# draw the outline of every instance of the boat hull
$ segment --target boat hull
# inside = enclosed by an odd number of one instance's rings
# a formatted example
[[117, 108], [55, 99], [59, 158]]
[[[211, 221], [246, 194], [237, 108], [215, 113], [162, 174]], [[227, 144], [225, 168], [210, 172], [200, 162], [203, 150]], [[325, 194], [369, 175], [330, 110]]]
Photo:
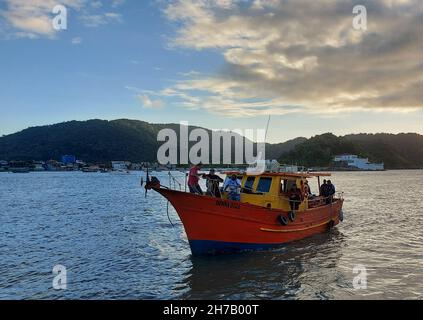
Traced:
[[295, 221], [291, 221], [285, 226], [280, 223], [278, 217], [282, 215], [288, 218], [288, 212], [277, 209], [271, 209], [235, 201], [219, 199], [207, 196], [202, 196], [161, 188], [156, 190], [169, 200], [177, 212], [182, 222], [190, 244], [192, 255], [199, 255], [229, 253], [251, 250], [262, 250], [275, 248], [290, 242], [324, 232], [340, 223], [343, 200], [339, 199], [328, 205], [296, 213]]

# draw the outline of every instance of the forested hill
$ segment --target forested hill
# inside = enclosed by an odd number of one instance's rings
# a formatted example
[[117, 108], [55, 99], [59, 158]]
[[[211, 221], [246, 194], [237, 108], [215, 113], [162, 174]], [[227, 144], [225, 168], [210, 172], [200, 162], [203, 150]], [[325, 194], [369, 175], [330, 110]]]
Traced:
[[99, 162], [119, 159], [132, 161], [137, 160], [154, 161], [157, 145], [157, 128], [145, 122], [126, 120], [107, 121], [103, 120], [91, 120], [87, 121], [72, 121], [52, 125], [29, 128], [17, 133], [0, 138], [0, 159], [9, 160], [37, 160], [60, 159], [62, 155], [69, 154], [76, 155], [78, 159], [90, 162]]
[[[158, 132], [165, 128], [173, 129], [179, 137], [180, 124], [151, 124], [146, 122], [135, 120], [120, 119], [111, 121], [102, 120], [72, 121], [46, 126], [32, 127], [10, 135], [0, 137], [0, 160], [39, 160], [60, 159], [62, 155], [71, 154], [82, 160], [89, 162], [105, 162], [113, 160], [126, 160], [134, 162], [157, 162], [157, 151], [162, 142], [157, 141]], [[267, 146], [268, 155], [273, 158], [277, 158], [284, 152], [290, 151], [294, 146], [306, 140], [305, 138], [298, 138], [287, 142]], [[190, 132], [198, 127], [191, 126], [187, 129]], [[213, 137], [210, 130], [206, 129], [209, 133], [209, 137]], [[196, 144], [193, 141], [190, 145]]]
[[[39, 160], [60, 159], [63, 154], [74, 154], [79, 159], [89, 162], [105, 162], [113, 160], [126, 160], [134, 162], [156, 161], [157, 150], [161, 143], [157, 142], [157, 135], [160, 130], [166, 128], [174, 129], [179, 135], [179, 124], [151, 124], [144, 121], [122, 119], [110, 121], [102, 120], [72, 121], [52, 125], [29, 128], [11, 135], [0, 137], [0, 160]], [[404, 168], [423, 168], [423, 136], [411, 133], [407, 134], [356, 134], [339, 137], [329, 133], [309, 138], [298, 138], [282, 143], [266, 145], [266, 158], [271, 159], [276, 159], [284, 163], [293, 163], [309, 167], [316, 166], [328, 166], [335, 155], [345, 153], [351, 153], [366, 157], [375, 162], [384, 162], [387, 169]], [[189, 126], [189, 131], [198, 128]]]

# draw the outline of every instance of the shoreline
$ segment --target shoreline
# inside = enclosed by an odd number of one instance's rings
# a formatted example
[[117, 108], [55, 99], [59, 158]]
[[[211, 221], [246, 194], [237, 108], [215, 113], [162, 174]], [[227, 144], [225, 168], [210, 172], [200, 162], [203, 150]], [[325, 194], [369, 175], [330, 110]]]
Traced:
[[[327, 170], [321, 169], [323, 170], [319, 170], [307, 171], [311, 173], [314, 172], [328, 172], [332, 173], [353, 172], [361, 172], [378, 173], [390, 171], [418, 171], [423, 170], [423, 168], [399, 168], [401, 169], [396, 169], [374, 170]], [[5, 173], [14, 174], [37, 173], [86, 173], [113, 173], [113, 171], [109, 171], [103, 172], [99, 171], [93, 172], [85, 172], [81, 170], [59, 170], [53, 171], [55, 170], [38, 170], [26, 172], [15, 172], [8, 170], [4, 171], [0, 170], [0, 174], [2, 173], [7, 174]], [[158, 171], [154, 170], [149, 170], [152, 172], [183, 172], [179, 170], [162, 170]], [[144, 173], [144, 170], [127, 170], [131, 173]]]

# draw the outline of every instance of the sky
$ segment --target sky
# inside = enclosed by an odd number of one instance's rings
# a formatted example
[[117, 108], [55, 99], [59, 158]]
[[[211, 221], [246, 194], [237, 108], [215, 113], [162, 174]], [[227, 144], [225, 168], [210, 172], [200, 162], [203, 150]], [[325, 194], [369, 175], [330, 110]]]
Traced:
[[[270, 114], [268, 142], [280, 142], [300, 136], [309, 137], [327, 132], [342, 135], [352, 133], [376, 133], [423, 132], [423, 2], [419, 0], [320, 0], [145, 0], [0, 0], [0, 135], [6, 135], [29, 127], [73, 120], [130, 118], [155, 123], [176, 123], [183, 121], [212, 129], [264, 129]], [[52, 9], [60, 3], [67, 11], [66, 30], [56, 30], [53, 23], [60, 14]], [[357, 5], [363, 5], [366, 11], [352, 12]]]

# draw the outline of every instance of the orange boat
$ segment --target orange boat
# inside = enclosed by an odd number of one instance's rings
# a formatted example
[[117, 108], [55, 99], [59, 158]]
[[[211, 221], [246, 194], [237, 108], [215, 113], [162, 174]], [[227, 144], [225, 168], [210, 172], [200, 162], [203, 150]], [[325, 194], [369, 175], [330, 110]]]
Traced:
[[[228, 192], [222, 192], [221, 198], [204, 195], [200, 195], [174, 190], [161, 185], [157, 178], [148, 179], [145, 188], [155, 190], [165, 197], [172, 204], [179, 216], [185, 229], [193, 255], [231, 253], [248, 250], [260, 250], [278, 247], [287, 243], [327, 231], [335, 226], [343, 220], [342, 206], [343, 202], [343, 196], [324, 198], [320, 196], [308, 196], [303, 192], [307, 179], [317, 177], [319, 188], [320, 189], [320, 176], [331, 176], [327, 173], [283, 172], [265, 172], [259, 175], [251, 175], [241, 172], [226, 172], [228, 178], [235, 174], [241, 183], [240, 196], [240, 201], [230, 201]], [[288, 193], [295, 184], [301, 192], [302, 196], [292, 211], [293, 200], [288, 198]]]

